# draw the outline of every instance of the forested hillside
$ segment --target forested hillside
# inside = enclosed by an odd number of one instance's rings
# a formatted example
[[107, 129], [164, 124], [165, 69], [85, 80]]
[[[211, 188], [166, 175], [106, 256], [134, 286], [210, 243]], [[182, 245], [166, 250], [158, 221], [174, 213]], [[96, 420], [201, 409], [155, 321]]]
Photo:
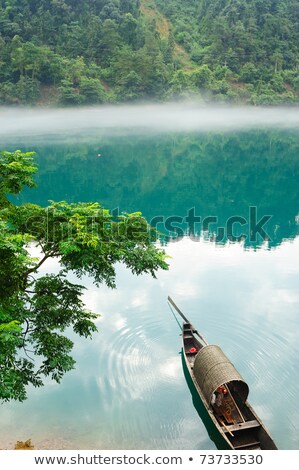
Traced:
[[299, 80], [298, 75], [298, 36], [299, 6], [296, 0], [54, 0], [1, 0], [0, 5], [0, 104], [54, 104], [68, 105], [145, 100], [167, 100], [179, 97], [198, 96], [205, 100], [259, 104], [291, 103], [298, 101]]
[[165, 14], [174, 25], [175, 39], [190, 54], [190, 58], [200, 67], [205, 64], [212, 73], [207, 70], [208, 81], [212, 82], [216, 79], [226, 78], [231, 86], [231, 93], [235, 93], [238, 97], [248, 98], [250, 93], [252, 102], [269, 103], [277, 101], [280, 94], [286, 99], [292, 99], [293, 92], [298, 95], [299, 81], [298, 77], [299, 65], [299, 5], [298, 0], [167, 0], [156, 0], [156, 4]]

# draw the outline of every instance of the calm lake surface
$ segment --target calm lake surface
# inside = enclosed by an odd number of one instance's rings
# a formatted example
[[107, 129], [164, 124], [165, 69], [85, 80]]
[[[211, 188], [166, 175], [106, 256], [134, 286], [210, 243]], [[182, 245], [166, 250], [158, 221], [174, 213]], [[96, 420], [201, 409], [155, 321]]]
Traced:
[[[215, 445], [196, 410], [182, 369], [180, 330], [167, 304], [167, 295], [171, 296], [210, 343], [219, 344], [249, 384], [249, 400], [268, 428], [279, 449], [299, 449], [298, 367], [299, 345], [298, 319], [299, 305], [299, 238], [298, 234], [299, 194], [299, 137], [295, 130], [269, 129], [233, 132], [186, 132], [150, 133], [120, 131], [58, 136], [45, 134], [38, 137], [2, 136], [1, 149], [36, 150], [40, 170], [37, 177], [38, 189], [24, 191], [17, 202], [32, 202], [46, 205], [48, 200], [99, 201], [107, 208], [130, 212], [140, 210], [150, 221], [156, 216], [185, 218], [192, 208], [200, 218], [215, 216], [219, 219], [203, 234], [200, 223], [195, 226], [194, 235], [175, 239], [160, 221], [158, 229], [169, 236], [164, 247], [170, 256], [168, 272], [159, 272], [156, 281], [148, 276], [135, 277], [122, 266], [118, 266], [117, 290], [93, 286], [91, 279], [85, 278], [87, 307], [101, 314], [98, 323], [99, 331], [92, 340], [76, 339], [74, 350], [77, 369], [67, 374], [60, 385], [49, 383], [42, 389], [29, 389], [27, 402], [1, 405], [1, 448], [11, 448], [16, 441], [31, 438], [37, 448], [68, 449], [216, 449]], [[248, 223], [250, 207], [257, 207], [257, 222], [265, 215], [272, 216], [264, 227], [268, 241], [259, 236], [249, 240], [249, 225], [234, 224], [234, 235], [244, 234], [242, 242], [229, 241], [227, 231], [215, 241], [217, 227], [226, 227], [226, 221], [233, 216], [243, 217]], [[44, 269], [56, 271], [59, 265], [52, 261]], [[178, 229], [187, 232], [183, 223]]]

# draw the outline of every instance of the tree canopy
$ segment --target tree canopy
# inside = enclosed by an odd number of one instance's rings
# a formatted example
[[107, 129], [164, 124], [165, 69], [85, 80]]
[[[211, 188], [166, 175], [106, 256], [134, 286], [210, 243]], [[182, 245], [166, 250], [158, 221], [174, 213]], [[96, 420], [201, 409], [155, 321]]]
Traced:
[[0, 8], [0, 103], [11, 104], [50, 104], [73, 105], [129, 101], [140, 99], [162, 100], [195, 95], [207, 100], [238, 101], [260, 104], [292, 103], [298, 101], [299, 84], [298, 77], [298, 2], [293, 0], [219, 0], [211, 2], [206, 0], [100, 0], [87, 0], [80, 2], [72, 0], [2, 0]]
[[[29, 203], [18, 206], [11, 202], [10, 195], [19, 193], [24, 186], [34, 187], [33, 175], [37, 170], [34, 160], [34, 154], [17, 151], [0, 153], [0, 271], [1, 275], [0, 298], [0, 399], [7, 401], [13, 399], [21, 401], [25, 399], [27, 385], [42, 386], [44, 377], [48, 376], [59, 383], [63, 375], [74, 367], [75, 362], [71, 355], [73, 343], [64, 333], [69, 327], [78, 335], [90, 338], [97, 330], [95, 322], [98, 315], [86, 309], [81, 298], [84, 287], [69, 281], [67, 274], [72, 271], [79, 279], [84, 275], [91, 276], [97, 286], [104, 282], [110, 287], [115, 287], [115, 263], [124, 263], [134, 274], [150, 273], [153, 277], [159, 268], [167, 269], [166, 254], [152, 243], [156, 240], [156, 233], [147, 223], [140, 213], [124, 214], [115, 217], [98, 203], [83, 203], [51, 202], [48, 208]], [[38, 270], [48, 258], [57, 258], [61, 271], [41, 276]], [[39, 257], [32, 256], [32, 247], [38, 248]]]

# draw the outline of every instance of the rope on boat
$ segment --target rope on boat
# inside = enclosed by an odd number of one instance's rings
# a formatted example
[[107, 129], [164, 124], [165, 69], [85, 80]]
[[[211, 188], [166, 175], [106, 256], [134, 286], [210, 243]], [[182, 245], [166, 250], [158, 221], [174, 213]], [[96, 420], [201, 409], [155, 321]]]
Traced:
[[[180, 315], [186, 323], [190, 324], [194, 334], [195, 334], [207, 345], [209, 344], [205, 338], [197, 331], [191, 323], [185, 316], [182, 312], [177, 306], [171, 298], [169, 295], [168, 298], [169, 305], [174, 316], [178, 324], [180, 324], [179, 323], [171, 307], [171, 304]], [[180, 329], [182, 330], [182, 328], [180, 325]]]
[[168, 301], [168, 305], [178, 325], [181, 331], [183, 330], [181, 323], [180, 323], [175, 314], [169, 302]]

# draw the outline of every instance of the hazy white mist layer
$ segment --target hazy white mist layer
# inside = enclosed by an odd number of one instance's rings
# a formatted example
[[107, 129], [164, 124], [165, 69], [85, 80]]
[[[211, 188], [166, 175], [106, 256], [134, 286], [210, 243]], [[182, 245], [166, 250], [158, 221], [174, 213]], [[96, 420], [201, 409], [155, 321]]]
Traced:
[[184, 103], [177, 103], [173, 104], [103, 106], [99, 107], [52, 109], [0, 108], [0, 138], [15, 136], [19, 137], [26, 136], [58, 135], [71, 134], [82, 134], [97, 131], [101, 131], [114, 133], [143, 131], [160, 132], [180, 132], [233, 131], [264, 128], [299, 129], [299, 109], [295, 107], [283, 108], [226, 107], [200, 106], [196, 104]]

